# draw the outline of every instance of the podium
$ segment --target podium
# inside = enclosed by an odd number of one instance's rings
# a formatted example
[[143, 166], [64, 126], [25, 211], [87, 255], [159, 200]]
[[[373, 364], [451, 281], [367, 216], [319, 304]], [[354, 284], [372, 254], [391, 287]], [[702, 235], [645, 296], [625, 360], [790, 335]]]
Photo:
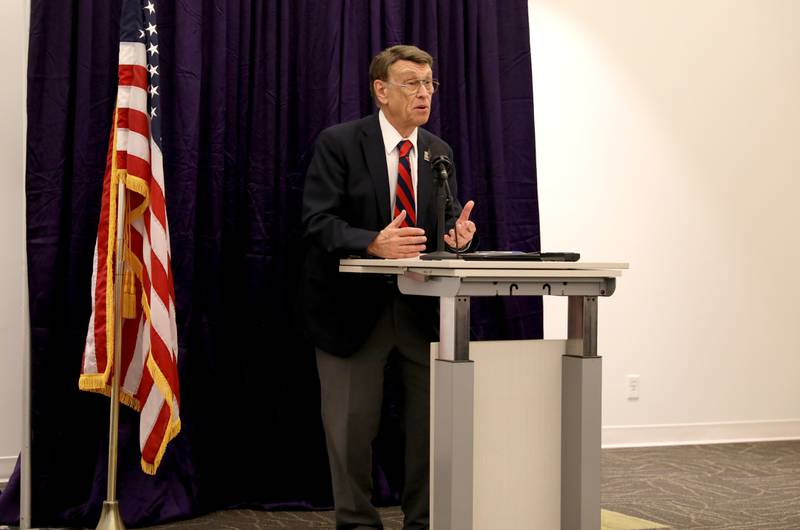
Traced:
[[473, 530], [473, 464], [475, 364], [470, 358], [470, 296], [568, 296], [567, 339], [561, 362], [560, 526], [562, 530], [600, 530], [601, 374], [601, 359], [597, 351], [598, 298], [611, 296], [615, 292], [616, 280], [629, 265], [625, 263], [546, 262], [528, 261], [474, 261], [458, 260], [424, 261], [417, 258], [389, 260], [369, 259], [344, 259], [340, 261], [340, 273], [396, 275], [399, 290], [405, 294], [439, 297], [440, 303], [440, 340], [434, 365], [432, 442], [433, 446], [432, 529], [437, 530]]

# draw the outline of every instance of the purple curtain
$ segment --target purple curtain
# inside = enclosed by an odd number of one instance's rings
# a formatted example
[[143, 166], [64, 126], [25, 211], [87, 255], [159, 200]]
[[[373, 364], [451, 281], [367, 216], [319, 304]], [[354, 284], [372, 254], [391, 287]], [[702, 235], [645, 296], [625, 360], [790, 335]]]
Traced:
[[[325, 508], [331, 505], [327, 460], [319, 413], [319, 391], [312, 349], [302, 339], [293, 317], [303, 174], [315, 136], [326, 126], [375, 112], [368, 90], [367, 70], [371, 56], [388, 45], [411, 42], [429, 51], [435, 57], [434, 74], [442, 83], [428, 128], [453, 145], [460, 179], [461, 200], [473, 199], [483, 248], [539, 250], [539, 237], [527, 5], [526, 0], [314, 1], [177, 0], [157, 2], [166, 187], [178, 313], [183, 430], [168, 448], [157, 477], [146, 476], [139, 470], [138, 415], [122, 407], [118, 490], [123, 518], [128, 526], [146, 525], [232, 506], [272, 508]], [[90, 308], [90, 278], [108, 137], [115, 97], [120, 2], [32, 0], [28, 85], [27, 225], [33, 368], [33, 524], [37, 526], [95, 526], [105, 494], [108, 400], [100, 396], [78, 391], [77, 383]], [[473, 303], [473, 335], [476, 339], [541, 337], [541, 299], [495, 299]], [[383, 434], [376, 444], [378, 502], [395, 503], [402, 479], [390, 388]], [[0, 497], [0, 521], [11, 524], [18, 519], [18, 473]]]

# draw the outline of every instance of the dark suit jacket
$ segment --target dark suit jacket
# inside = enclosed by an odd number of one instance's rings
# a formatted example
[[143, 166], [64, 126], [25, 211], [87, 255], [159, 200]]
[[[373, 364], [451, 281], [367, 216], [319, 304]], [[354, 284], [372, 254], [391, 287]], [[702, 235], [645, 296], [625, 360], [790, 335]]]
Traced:
[[[338, 260], [350, 256], [367, 257], [366, 247], [390, 221], [390, 196], [385, 152], [378, 114], [361, 119], [334, 126], [323, 131], [317, 139], [314, 154], [306, 175], [302, 211], [305, 246], [304, 269], [301, 274], [300, 305], [306, 335], [316, 347], [333, 354], [346, 356], [360, 347], [371, 331], [383, 307], [398, 290], [392, 279], [381, 275], [338, 273]], [[439, 236], [436, 232], [436, 192], [431, 165], [424, 159], [424, 153], [436, 144], [452, 158], [452, 149], [436, 136], [420, 128], [418, 134], [417, 226], [426, 231], [428, 252], [434, 250]], [[436, 340], [438, 333], [438, 304], [435, 298], [408, 296], [408, 303], [414, 304], [419, 320], [418, 332], [428, 335], [430, 340]], [[455, 198], [446, 223], [450, 229], [461, 210], [461, 206]], [[455, 170], [451, 170], [449, 180], [452, 195], [457, 198]]]

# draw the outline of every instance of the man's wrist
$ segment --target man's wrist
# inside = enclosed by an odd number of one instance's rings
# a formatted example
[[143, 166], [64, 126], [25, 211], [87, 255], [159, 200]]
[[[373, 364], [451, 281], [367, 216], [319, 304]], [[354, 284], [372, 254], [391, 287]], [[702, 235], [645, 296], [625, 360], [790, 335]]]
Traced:
[[377, 240], [381, 237], [381, 233], [379, 231], [374, 239], [366, 246], [365, 252], [367, 256], [376, 257], [382, 257], [378, 253], [378, 245]]
[[467, 251], [470, 247], [472, 243], [472, 239], [466, 243], [466, 244], [462, 246], [457, 248], [453, 246], [448, 245], [448, 249], [453, 252], [459, 252], [459, 253]]

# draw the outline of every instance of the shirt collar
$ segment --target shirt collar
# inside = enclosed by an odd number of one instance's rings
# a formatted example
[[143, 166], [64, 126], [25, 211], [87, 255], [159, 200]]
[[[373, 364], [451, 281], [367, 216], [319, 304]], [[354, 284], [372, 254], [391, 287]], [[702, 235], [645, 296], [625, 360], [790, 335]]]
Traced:
[[400, 141], [406, 139], [411, 141], [414, 150], [416, 153], [418, 132], [418, 127], [415, 127], [410, 135], [406, 138], [402, 137], [400, 134], [388, 120], [381, 109], [379, 112], [379, 122], [381, 130], [386, 153], [387, 156], [395, 149]]

